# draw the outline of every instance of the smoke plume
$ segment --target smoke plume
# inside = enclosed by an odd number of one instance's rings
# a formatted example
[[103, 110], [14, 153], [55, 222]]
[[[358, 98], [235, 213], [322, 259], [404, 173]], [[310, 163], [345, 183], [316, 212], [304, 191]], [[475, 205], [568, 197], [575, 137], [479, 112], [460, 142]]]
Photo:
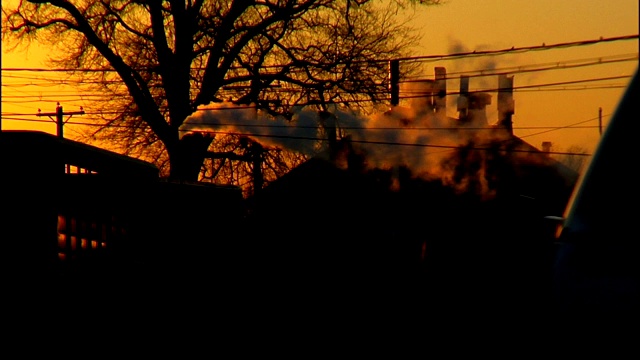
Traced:
[[[486, 169], [490, 163], [503, 165], [505, 161], [534, 162], [536, 158], [525, 152], [513, 152], [522, 143], [514, 143], [512, 134], [498, 127], [489, 125], [484, 114], [484, 106], [480, 108], [482, 122], [465, 122], [447, 115], [446, 108], [435, 107], [433, 98], [417, 96], [414, 100], [405, 102], [402, 106], [395, 106], [383, 113], [367, 116], [335, 108], [330, 110], [330, 116], [305, 108], [298, 108], [290, 120], [280, 117], [274, 117], [257, 110], [252, 106], [241, 106], [226, 102], [214, 103], [201, 108], [185, 120], [181, 128], [181, 135], [197, 131], [246, 136], [263, 145], [281, 148], [311, 156], [326, 156], [329, 142], [327, 128], [335, 126], [336, 140], [348, 137], [356, 151], [363, 156], [365, 168], [391, 170], [407, 167], [414, 176], [427, 180], [438, 180], [459, 190], [490, 194], [492, 173]], [[427, 93], [433, 89], [420, 89], [418, 85], [410, 84], [401, 91]]]

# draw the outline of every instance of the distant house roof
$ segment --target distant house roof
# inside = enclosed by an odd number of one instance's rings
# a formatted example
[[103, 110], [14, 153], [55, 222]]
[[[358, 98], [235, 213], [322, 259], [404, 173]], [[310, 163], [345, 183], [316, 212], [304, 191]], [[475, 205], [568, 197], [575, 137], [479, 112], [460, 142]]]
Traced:
[[104, 177], [124, 177], [135, 180], [140, 179], [158, 178], [159, 172], [158, 168], [150, 163], [124, 155], [94, 146], [68, 139], [61, 139], [54, 135], [39, 131], [3, 130], [0, 136], [1, 150], [0, 155], [5, 163], [10, 161], [17, 164], [26, 164], [25, 166], [43, 165], [39, 171], [44, 171], [45, 165], [60, 168], [66, 164], [97, 173]]
[[[432, 279], [440, 279], [448, 290], [489, 283], [498, 294], [508, 293], [519, 286], [522, 291], [532, 291], [531, 281], [544, 272], [551, 245], [552, 224], [545, 223], [544, 216], [562, 213], [576, 179], [574, 173], [523, 140], [512, 136], [501, 141], [477, 142], [450, 152], [452, 169], [459, 171], [459, 182], [468, 187], [463, 192], [441, 179], [419, 177], [407, 167], [371, 168], [366, 166], [366, 154], [347, 138], [336, 142], [338, 150], [324, 152], [295, 168], [248, 199], [248, 232], [253, 256], [251, 260], [262, 270], [261, 277], [280, 282], [288, 290], [305, 283], [339, 285], [339, 289], [353, 289], [367, 280], [378, 286], [382, 279], [391, 279], [392, 284], [413, 279], [426, 271]], [[474, 185], [483, 186], [495, 191], [496, 197], [487, 198], [475, 192]], [[480, 172], [478, 162], [484, 167]]]
[[[362, 228], [362, 224], [371, 222], [380, 229], [373, 236], [392, 233], [394, 228], [405, 222], [399, 218], [440, 219], [440, 225], [436, 219], [434, 226], [451, 226], [457, 216], [467, 219], [475, 213], [478, 219], [507, 218], [539, 212], [536, 216], [562, 213], [578, 175], [573, 171], [518, 137], [512, 136], [506, 141], [471, 144], [470, 148], [483, 156], [469, 156], [462, 160], [455, 158], [467, 155], [465, 148], [452, 153], [452, 167], [459, 172], [459, 181], [467, 186], [467, 190], [462, 192], [437, 179], [422, 179], [405, 167], [390, 169], [368, 169], [358, 162], [358, 156], [351, 156], [352, 161], [346, 168], [343, 163], [338, 164], [325, 152], [300, 165], [248, 199], [256, 216], [269, 223], [292, 220], [296, 224], [285, 227], [290, 231], [303, 231], [304, 226], [327, 226], [314, 234], [333, 233], [336, 222]], [[495, 190], [496, 197], [489, 199], [474, 193], [474, 184]], [[343, 144], [349, 140], [344, 139], [338, 143], [343, 149], [351, 154], [359, 152], [357, 144]], [[487, 170], [477, 171], [476, 161], [482, 161]]]

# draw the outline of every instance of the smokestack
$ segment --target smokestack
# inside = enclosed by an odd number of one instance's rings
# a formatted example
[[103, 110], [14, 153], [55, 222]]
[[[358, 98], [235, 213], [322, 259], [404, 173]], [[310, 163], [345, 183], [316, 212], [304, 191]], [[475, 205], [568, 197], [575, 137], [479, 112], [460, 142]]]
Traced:
[[331, 161], [336, 161], [336, 155], [338, 151], [337, 146], [337, 140], [336, 119], [335, 115], [329, 112], [325, 111], [319, 111], [320, 122], [325, 130], [328, 142], [328, 146], [329, 156]]
[[468, 118], [467, 122], [479, 127], [485, 127], [488, 123], [486, 113], [486, 106], [491, 104], [491, 95], [484, 92], [474, 92], [469, 95], [469, 111]]
[[514, 108], [515, 106], [513, 98], [513, 77], [500, 74], [498, 80], [498, 125], [506, 129], [510, 135], [513, 135], [512, 115], [514, 114]]
[[486, 114], [486, 106], [491, 104], [491, 95], [487, 94], [488, 93], [469, 92], [469, 77], [461, 74], [460, 79], [460, 94], [457, 103], [457, 109], [459, 113], [459, 123], [465, 125], [470, 124], [481, 127], [488, 125]]
[[446, 71], [445, 67], [435, 67], [434, 72], [435, 70], [435, 86], [436, 94], [435, 105], [435, 109], [436, 113], [443, 111], [446, 113], [446, 90], [447, 92], [446, 83]]
[[459, 113], [459, 121], [464, 122], [468, 122], [469, 96], [469, 77], [465, 75], [460, 75], [460, 92], [459, 96], [457, 100], [457, 110]]

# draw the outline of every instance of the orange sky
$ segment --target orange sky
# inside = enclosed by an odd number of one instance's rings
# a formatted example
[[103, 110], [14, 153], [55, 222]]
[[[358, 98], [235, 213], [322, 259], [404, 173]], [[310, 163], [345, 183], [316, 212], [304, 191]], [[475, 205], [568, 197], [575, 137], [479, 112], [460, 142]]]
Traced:
[[[514, 133], [538, 148], [544, 140], [552, 142], [554, 151], [565, 151], [574, 145], [591, 153], [599, 138], [599, 109], [602, 108], [602, 123], [605, 127], [627, 83], [627, 78], [604, 81], [582, 82], [557, 86], [533, 86], [561, 82], [580, 81], [607, 77], [630, 76], [638, 66], [638, 39], [540, 51], [447, 60], [437, 60], [427, 63], [428, 69], [425, 78], [433, 78], [433, 67], [444, 66], [450, 75], [458, 72], [509, 68], [513, 70], [515, 110], [513, 118]], [[632, 0], [534, 0], [446, 0], [442, 6], [422, 8], [412, 24], [419, 29], [423, 39], [414, 56], [440, 55], [469, 51], [496, 50], [592, 40], [638, 34], [638, 0]], [[39, 108], [44, 112], [55, 112], [56, 101], [60, 101], [66, 111], [75, 111], [87, 104], [74, 94], [73, 88], [52, 86], [51, 79], [58, 77], [57, 73], [45, 72], [41, 73], [2, 71], [2, 129], [35, 129], [55, 133], [56, 127], [51, 119], [35, 116]], [[27, 52], [7, 53], [3, 43], [2, 52], [2, 68], [45, 68], [44, 58], [50, 49], [34, 46]], [[497, 85], [497, 77], [479, 77], [471, 79], [470, 90], [492, 89]], [[496, 121], [496, 95], [492, 96], [492, 104], [487, 107], [487, 114], [490, 124]], [[593, 61], [601, 58], [606, 63], [566, 69], [566, 65]], [[554, 65], [558, 68], [553, 70], [523, 72], [518, 70]], [[450, 116], [457, 117], [454, 97], [450, 95], [448, 110]], [[460, 84], [453, 78], [447, 82], [447, 91], [457, 91]], [[77, 125], [69, 123], [65, 128], [65, 135], [72, 138]], [[611, 59], [631, 58], [631, 61], [607, 63]], [[70, 121], [83, 121], [79, 115]]]
[[[554, 151], [566, 151], [569, 147], [577, 146], [591, 151], [599, 139], [598, 120], [599, 108], [602, 108], [602, 121], [605, 126], [624, 89], [610, 87], [628, 83], [626, 79], [580, 83], [555, 87], [529, 88], [518, 91], [517, 87], [598, 78], [631, 75], [637, 67], [638, 39], [550, 50], [433, 63], [433, 66], [445, 66], [448, 72], [520, 66], [527, 68], [540, 64], [567, 64], [590, 59], [635, 56], [635, 60], [601, 65], [525, 73], [513, 73], [515, 109], [513, 119], [514, 133], [538, 148], [543, 141], [552, 141]], [[419, 25], [424, 36], [418, 54], [444, 54], [463, 51], [504, 49], [573, 42], [638, 34], [638, 0], [561, 0], [446, 0], [444, 5], [428, 8], [414, 23]], [[490, 78], [471, 78], [470, 90], [497, 86], [497, 79]], [[487, 109], [489, 120], [495, 122], [496, 94]], [[447, 83], [448, 91], [457, 91], [459, 85], [452, 81]], [[456, 106], [448, 106], [450, 116], [456, 116]], [[596, 127], [581, 130], [572, 125]], [[480, 83], [483, 79], [489, 84]]]

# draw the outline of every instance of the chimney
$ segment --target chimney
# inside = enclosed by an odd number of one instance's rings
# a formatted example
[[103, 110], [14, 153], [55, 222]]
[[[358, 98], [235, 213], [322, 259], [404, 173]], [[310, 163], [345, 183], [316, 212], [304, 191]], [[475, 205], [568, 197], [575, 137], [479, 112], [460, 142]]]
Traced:
[[551, 151], [552, 143], [553, 142], [545, 141], [543, 142], [542, 143], [542, 148], [543, 152], [547, 152], [547, 153]]
[[320, 122], [324, 129], [328, 142], [328, 146], [329, 156], [331, 161], [335, 161], [337, 152], [337, 140], [336, 119], [335, 115], [327, 111], [319, 111]]
[[467, 123], [471, 124], [474, 126], [483, 127], [488, 124], [486, 113], [486, 106], [491, 104], [491, 95], [487, 93], [483, 92], [473, 92], [468, 97], [469, 101]]
[[469, 98], [469, 77], [465, 75], [460, 75], [460, 92], [459, 96], [457, 100], [457, 110], [459, 113], [459, 121], [464, 122], [468, 122]]
[[512, 115], [514, 114], [514, 108], [515, 106], [513, 98], [513, 77], [500, 74], [498, 80], [498, 125], [506, 129], [510, 135], [513, 135]]
[[447, 90], [446, 85], [446, 71], [445, 67], [435, 67], [435, 88], [436, 94], [435, 105], [435, 109], [436, 113], [442, 112], [446, 113], [446, 94]]

